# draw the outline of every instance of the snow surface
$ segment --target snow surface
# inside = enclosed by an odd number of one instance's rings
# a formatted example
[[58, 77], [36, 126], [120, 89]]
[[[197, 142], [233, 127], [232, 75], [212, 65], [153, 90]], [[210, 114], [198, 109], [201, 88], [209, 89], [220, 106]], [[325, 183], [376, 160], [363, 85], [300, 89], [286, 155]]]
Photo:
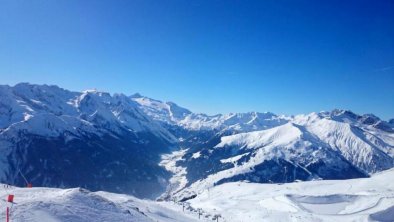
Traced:
[[225, 221], [337, 221], [394, 221], [394, 170], [392, 169], [376, 174], [370, 178], [346, 180], [335, 180], [315, 181], [281, 184], [263, 184], [239, 182], [227, 183], [207, 189], [195, 198], [188, 201], [193, 208], [202, 208], [205, 212], [213, 214], [221, 214]]
[[[370, 178], [346, 180], [335, 180], [313, 181], [283, 184], [263, 184], [240, 182], [227, 183], [205, 190], [196, 197], [183, 203], [177, 202], [158, 202], [147, 200], [143, 200], [127, 195], [104, 192], [91, 192], [84, 189], [27, 188], [7, 187], [0, 183], [0, 220], [5, 220], [6, 206], [11, 208], [11, 221], [47, 222], [72, 221], [136, 221], [140, 222], [161, 221], [166, 222], [185, 221], [213, 221], [213, 215], [220, 215], [219, 221], [237, 222], [242, 221], [378, 221], [393, 221], [394, 207], [394, 169], [392, 169], [376, 174]], [[15, 195], [13, 204], [5, 201], [9, 194]], [[201, 220], [198, 215], [198, 209], [201, 209]]]
[[247, 133], [242, 133], [231, 136], [222, 137], [221, 142], [214, 147], [235, 146], [249, 148], [258, 148], [269, 145], [272, 147], [277, 147], [277, 146], [290, 143], [300, 138], [302, 134], [301, 130], [291, 123], [287, 123], [287, 124], [271, 129], [266, 130]]
[[245, 153], [243, 154], [242, 154], [232, 157], [225, 159], [220, 160], [221, 163], [231, 163], [236, 164], [236, 162], [242, 158], [242, 157], [247, 155], [250, 153]]
[[[171, 202], [157, 202], [138, 199], [134, 197], [126, 195], [103, 192], [90, 192], [86, 190], [77, 188], [71, 189], [37, 188], [15, 188], [17, 187], [4, 188], [4, 184], [0, 184], [0, 197], [1, 201], [0, 208], [0, 220], [5, 221], [6, 206], [10, 207], [11, 211], [10, 221], [37, 222], [66, 222], [109, 221], [122, 221], [149, 222], [160, 221], [164, 222], [187, 221], [199, 221], [197, 212], [187, 211], [183, 212], [182, 206]], [[9, 203], [5, 201], [9, 194], [15, 195], [13, 204]]]

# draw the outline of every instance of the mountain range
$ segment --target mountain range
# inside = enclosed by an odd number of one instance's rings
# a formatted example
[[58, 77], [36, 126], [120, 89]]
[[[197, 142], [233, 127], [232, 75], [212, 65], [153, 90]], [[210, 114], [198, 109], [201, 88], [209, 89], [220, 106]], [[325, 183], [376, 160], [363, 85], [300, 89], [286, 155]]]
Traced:
[[0, 152], [0, 182], [23, 186], [27, 181], [39, 186], [62, 187], [66, 188], [79, 186], [90, 189], [132, 194], [138, 197], [190, 199], [213, 186], [229, 182], [244, 181], [263, 183], [283, 183], [301, 180], [344, 179], [368, 177], [372, 174], [394, 167], [394, 119], [385, 121], [371, 114], [359, 115], [347, 110], [337, 110], [292, 116], [278, 115], [268, 112], [262, 113], [256, 112], [210, 115], [195, 113], [172, 102], [164, 102], [136, 94], [129, 96], [121, 94], [111, 94], [94, 90], [74, 92], [55, 86], [22, 83], [14, 86], [0, 85]]

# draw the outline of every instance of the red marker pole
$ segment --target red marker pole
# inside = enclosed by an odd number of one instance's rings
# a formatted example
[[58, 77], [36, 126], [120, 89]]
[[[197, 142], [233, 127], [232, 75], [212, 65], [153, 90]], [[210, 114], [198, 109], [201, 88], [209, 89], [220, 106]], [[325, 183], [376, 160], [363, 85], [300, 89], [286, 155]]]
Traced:
[[9, 222], [9, 207], [7, 207], [6, 210], [6, 222]]

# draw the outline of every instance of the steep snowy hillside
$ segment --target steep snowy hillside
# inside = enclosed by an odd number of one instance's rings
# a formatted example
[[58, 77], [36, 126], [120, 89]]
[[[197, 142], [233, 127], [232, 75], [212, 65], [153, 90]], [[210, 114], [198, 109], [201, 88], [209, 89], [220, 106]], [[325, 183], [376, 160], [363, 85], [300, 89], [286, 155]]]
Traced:
[[[332, 179], [346, 179], [362, 177], [366, 177], [373, 173], [388, 169], [394, 166], [394, 134], [389, 123], [377, 119], [367, 122], [365, 116], [352, 115], [347, 111], [334, 110], [333, 112], [326, 112], [295, 116], [289, 123], [267, 130], [244, 133], [221, 137], [220, 140], [213, 140], [203, 145], [198, 149], [184, 149], [182, 156], [174, 158], [169, 155], [164, 156], [162, 163], [169, 170], [175, 173], [174, 178], [180, 178], [183, 183], [174, 183], [167, 191], [168, 196], [174, 195], [180, 198], [190, 198], [200, 191], [216, 185], [228, 182], [245, 180], [262, 183], [283, 182], [291, 182], [297, 180]], [[383, 124], [390, 127], [379, 128]]]
[[213, 214], [221, 214], [223, 221], [239, 222], [244, 221], [303, 221], [373, 221], [390, 222], [394, 221], [394, 177], [394, 170], [389, 170], [374, 175], [370, 178], [343, 180], [332, 180], [304, 182], [280, 184], [263, 184], [239, 182], [227, 183], [205, 190], [198, 194], [196, 198], [186, 202], [195, 208], [202, 208], [205, 212]]
[[131, 96], [132, 100], [136, 101], [137, 103], [141, 105], [141, 107], [144, 111], [147, 114], [156, 120], [164, 122], [170, 124], [175, 124], [179, 121], [183, 119], [188, 115], [192, 113], [188, 110], [184, 108], [180, 107], [174, 103], [170, 102], [164, 102], [141, 96], [142, 95], [136, 94]]
[[[10, 221], [49, 222], [76, 222], [99, 221], [107, 222], [114, 221], [163, 222], [198, 221], [198, 214], [189, 211], [183, 212], [182, 206], [167, 202], [156, 202], [145, 200], [141, 200], [131, 196], [104, 192], [91, 192], [87, 190], [77, 188], [71, 189], [37, 188], [14, 188], [16, 187], [4, 188], [4, 184], [0, 184], [0, 196], [1, 200], [0, 209], [0, 220], [5, 221], [7, 206], [10, 210]], [[9, 194], [14, 195], [14, 204], [5, 202]]]
[[[303, 125], [306, 130], [310, 132], [333, 149], [339, 152], [350, 162], [366, 173], [373, 173], [393, 167], [394, 147], [394, 135], [391, 126], [375, 117], [373, 122], [367, 120], [366, 115], [359, 117], [355, 117], [347, 111], [338, 111], [336, 110], [330, 113], [321, 113], [319, 114], [313, 113], [309, 115], [296, 116], [293, 122]], [[381, 128], [382, 124], [387, 124], [387, 127]]]
[[36, 185], [44, 186], [67, 187], [81, 186], [94, 190], [104, 190], [117, 192], [132, 193], [138, 196], [151, 197], [157, 196], [165, 189], [167, 180], [170, 174], [158, 165], [160, 158], [160, 154], [168, 152], [178, 144], [174, 136], [139, 109], [139, 105], [126, 96], [119, 94], [112, 95], [94, 90], [86, 91], [80, 93], [67, 91], [56, 86], [23, 84], [12, 87], [8, 86], [0, 86], [0, 153], [0, 181], [22, 186], [26, 182], [19, 172], [23, 172], [29, 181]]

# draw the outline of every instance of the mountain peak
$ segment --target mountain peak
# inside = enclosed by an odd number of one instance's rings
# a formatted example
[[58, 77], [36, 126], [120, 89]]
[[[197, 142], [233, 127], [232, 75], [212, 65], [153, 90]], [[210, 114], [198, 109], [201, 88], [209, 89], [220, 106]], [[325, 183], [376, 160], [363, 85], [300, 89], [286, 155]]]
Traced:
[[99, 91], [95, 88], [94, 89], [89, 89], [81, 91], [84, 93], [95, 93]]
[[130, 98], [139, 98], [144, 97], [139, 93], [135, 93], [131, 95]]
[[267, 145], [268, 144], [273, 147], [275, 146], [284, 145], [294, 141], [298, 139], [303, 134], [302, 130], [299, 125], [290, 122], [270, 129], [245, 133], [242, 133], [224, 137], [221, 138], [221, 142], [215, 147], [233, 146], [244, 147], [256, 149]]
[[331, 116], [342, 118], [347, 118], [357, 120], [360, 116], [356, 114], [350, 110], [335, 109], [331, 112]]

